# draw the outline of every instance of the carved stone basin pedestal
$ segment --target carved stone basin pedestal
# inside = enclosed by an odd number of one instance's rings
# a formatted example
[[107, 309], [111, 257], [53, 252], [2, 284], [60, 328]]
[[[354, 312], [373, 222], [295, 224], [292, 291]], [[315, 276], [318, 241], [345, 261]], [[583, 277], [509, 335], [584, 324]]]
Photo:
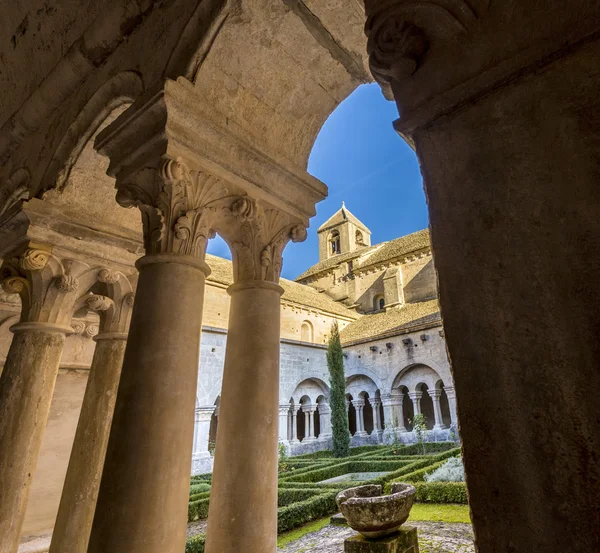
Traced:
[[337, 504], [350, 527], [362, 534], [345, 540], [345, 553], [419, 553], [417, 530], [413, 527], [402, 527], [403, 523], [408, 519], [416, 491], [415, 487], [401, 483], [393, 483], [391, 495], [382, 495], [382, 485], [366, 485], [348, 489], [339, 493], [336, 498]]
[[417, 530], [415, 527], [407, 526], [403, 526], [393, 534], [375, 539], [368, 539], [359, 534], [345, 540], [344, 545], [344, 549], [345, 553], [419, 553]]

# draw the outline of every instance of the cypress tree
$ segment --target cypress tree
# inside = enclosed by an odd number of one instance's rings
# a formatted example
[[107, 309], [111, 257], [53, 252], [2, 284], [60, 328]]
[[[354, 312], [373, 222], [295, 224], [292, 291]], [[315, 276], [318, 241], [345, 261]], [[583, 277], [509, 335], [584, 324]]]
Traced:
[[337, 322], [333, 323], [328, 343], [327, 362], [330, 375], [330, 399], [331, 421], [333, 440], [333, 449], [335, 457], [343, 457], [348, 456], [349, 452], [350, 438], [348, 418], [346, 407], [346, 391], [342, 349]]

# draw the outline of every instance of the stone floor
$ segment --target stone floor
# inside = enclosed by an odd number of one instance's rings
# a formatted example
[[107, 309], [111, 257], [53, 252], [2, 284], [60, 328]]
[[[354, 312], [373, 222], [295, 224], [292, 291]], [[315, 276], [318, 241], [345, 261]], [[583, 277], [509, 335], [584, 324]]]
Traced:
[[[409, 524], [418, 528], [420, 553], [474, 553], [473, 533], [471, 525], [460, 523], [449, 523], [426, 521], [409, 522]], [[278, 553], [344, 553], [343, 540], [355, 532], [346, 526], [329, 525], [318, 531], [308, 534], [278, 550]], [[188, 524], [188, 536], [195, 535], [206, 531], [206, 520]]]

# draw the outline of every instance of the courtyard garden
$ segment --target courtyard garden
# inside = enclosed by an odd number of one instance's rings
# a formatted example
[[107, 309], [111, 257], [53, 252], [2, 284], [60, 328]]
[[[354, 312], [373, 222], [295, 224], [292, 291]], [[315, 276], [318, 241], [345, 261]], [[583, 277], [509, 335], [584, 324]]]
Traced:
[[[339, 511], [334, 500], [339, 491], [366, 483], [383, 485], [387, 494], [392, 483], [398, 481], [410, 483], [418, 490], [410, 522], [419, 527], [421, 534], [426, 536], [421, 526], [450, 523], [463, 523], [464, 531], [470, 536], [466, 488], [464, 482], [437, 481], [447, 479], [456, 479], [456, 472], [462, 470], [459, 459], [460, 451], [452, 441], [401, 446], [369, 446], [353, 448], [348, 457], [334, 458], [330, 450], [290, 458], [280, 454], [278, 494], [278, 520], [279, 546], [281, 551], [337, 551], [335, 543], [332, 550], [318, 544], [321, 533], [326, 543], [339, 541], [340, 533], [353, 532], [346, 527], [328, 524], [330, 517]], [[188, 539], [185, 553], [200, 553], [204, 551], [204, 534], [210, 498], [211, 474], [192, 477], [188, 510]], [[423, 551], [468, 551], [461, 546], [448, 549], [437, 548], [435, 538], [432, 546], [427, 537], [421, 539]], [[314, 547], [305, 544], [304, 549], [295, 549], [294, 544], [308, 534], [316, 541]], [[465, 540], [472, 543], [472, 536]]]

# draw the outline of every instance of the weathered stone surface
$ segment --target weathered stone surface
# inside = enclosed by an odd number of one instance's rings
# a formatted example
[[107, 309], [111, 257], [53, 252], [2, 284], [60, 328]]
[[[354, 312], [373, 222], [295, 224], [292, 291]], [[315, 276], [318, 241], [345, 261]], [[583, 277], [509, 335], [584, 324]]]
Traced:
[[368, 539], [361, 535], [357, 535], [346, 539], [344, 543], [344, 549], [345, 553], [419, 553], [419, 549], [417, 533], [417, 529], [413, 527], [402, 527], [394, 534], [376, 539]]
[[393, 533], [408, 519], [416, 491], [415, 487], [405, 484], [395, 482], [392, 486], [392, 495], [382, 495], [382, 485], [366, 485], [348, 489], [339, 493], [336, 498], [338, 506], [350, 526], [368, 538], [378, 538]]

